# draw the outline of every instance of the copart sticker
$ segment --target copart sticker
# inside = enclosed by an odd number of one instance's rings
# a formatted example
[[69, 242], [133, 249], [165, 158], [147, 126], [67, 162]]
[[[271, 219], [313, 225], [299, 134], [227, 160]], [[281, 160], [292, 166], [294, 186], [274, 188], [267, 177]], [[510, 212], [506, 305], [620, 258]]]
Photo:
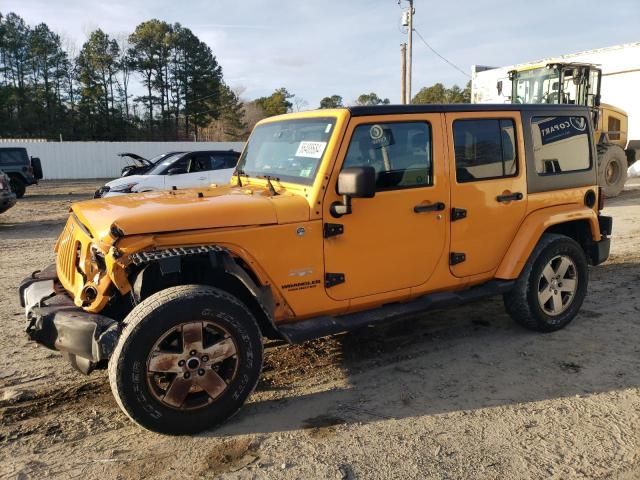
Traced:
[[301, 141], [296, 152], [295, 157], [302, 157], [320, 159], [326, 147], [327, 142]]

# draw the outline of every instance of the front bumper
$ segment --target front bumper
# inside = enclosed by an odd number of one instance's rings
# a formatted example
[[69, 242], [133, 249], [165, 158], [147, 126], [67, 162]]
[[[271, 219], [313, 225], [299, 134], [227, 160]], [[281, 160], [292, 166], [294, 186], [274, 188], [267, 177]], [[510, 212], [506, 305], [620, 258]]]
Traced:
[[26, 332], [30, 339], [50, 349], [61, 351], [75, 368], [86, 374], [90, 373], [96, 366], [106, 363], [114, 349], [120, 334], [120, 323], [113, 319], [102, 315], [89, 313], [76, 306], [58, 281], [54, 264], [36, 273], [21, 282], [19, 289], [20, 300], [26, 314]]

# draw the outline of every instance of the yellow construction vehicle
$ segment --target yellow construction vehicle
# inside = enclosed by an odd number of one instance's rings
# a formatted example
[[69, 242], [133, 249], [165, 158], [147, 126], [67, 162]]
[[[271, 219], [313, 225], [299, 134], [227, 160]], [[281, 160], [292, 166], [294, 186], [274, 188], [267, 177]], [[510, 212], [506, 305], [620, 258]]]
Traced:
[[[626, 150], [628, 129], [628, 117], [626, 112], [616, 107], [600, 102], [600, 94], [602, 70], [592, 63], [545, 63], [525, 66], [508, 72], [511, 83], [511, 104], [571, 104], [588, 106], [592, 110], [594, 128], [594, 141], [597, 147], [598, 157], [598, 183], [607, 197], [617, 196], [622, 190], [627, 178], [627, 165], [635, 160], [635, 151], [631, 149]], [[497, 84], [499, 94], [502, 94], [502, 81]]]

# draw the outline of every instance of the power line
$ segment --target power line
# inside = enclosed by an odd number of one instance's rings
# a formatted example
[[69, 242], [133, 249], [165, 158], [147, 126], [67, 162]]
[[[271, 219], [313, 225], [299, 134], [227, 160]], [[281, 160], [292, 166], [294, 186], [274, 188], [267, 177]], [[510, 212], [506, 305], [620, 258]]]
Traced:
[[209, 98], [216, 96], [219, 93], [214, 93], [209, 95], [208, 95], [194, 99], [189, 99], [189, 97], [187, 97], [188, 102], [196, 102]]
[[445, 62], [458, 71], [471, 79], [471, 75], [464, 71], [452, 62], [436, 51], [423, 37], [418, 30], [414, 28], [415, 32], [422, 41], [431, 51]]

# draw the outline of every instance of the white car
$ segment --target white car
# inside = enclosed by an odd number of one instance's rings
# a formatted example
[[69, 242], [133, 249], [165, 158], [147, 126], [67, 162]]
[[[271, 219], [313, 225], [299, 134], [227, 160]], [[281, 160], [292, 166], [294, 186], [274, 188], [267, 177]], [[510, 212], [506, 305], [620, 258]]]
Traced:
[[132, 175], [115, 179], [99, 189], [95, 193], [94, 198], [109, 197], [131, 193], [164, 190], [169, 190], [175, 187], [179, 189], [189, 188], [206, 187], [212, 184], [225, 184], [229, 182], [237, 163], [240, 154], [232, 150], [226, 151], [205, 151], [183, 152], [172, 155], [157, 163], [153, 168], [141, 175]]

